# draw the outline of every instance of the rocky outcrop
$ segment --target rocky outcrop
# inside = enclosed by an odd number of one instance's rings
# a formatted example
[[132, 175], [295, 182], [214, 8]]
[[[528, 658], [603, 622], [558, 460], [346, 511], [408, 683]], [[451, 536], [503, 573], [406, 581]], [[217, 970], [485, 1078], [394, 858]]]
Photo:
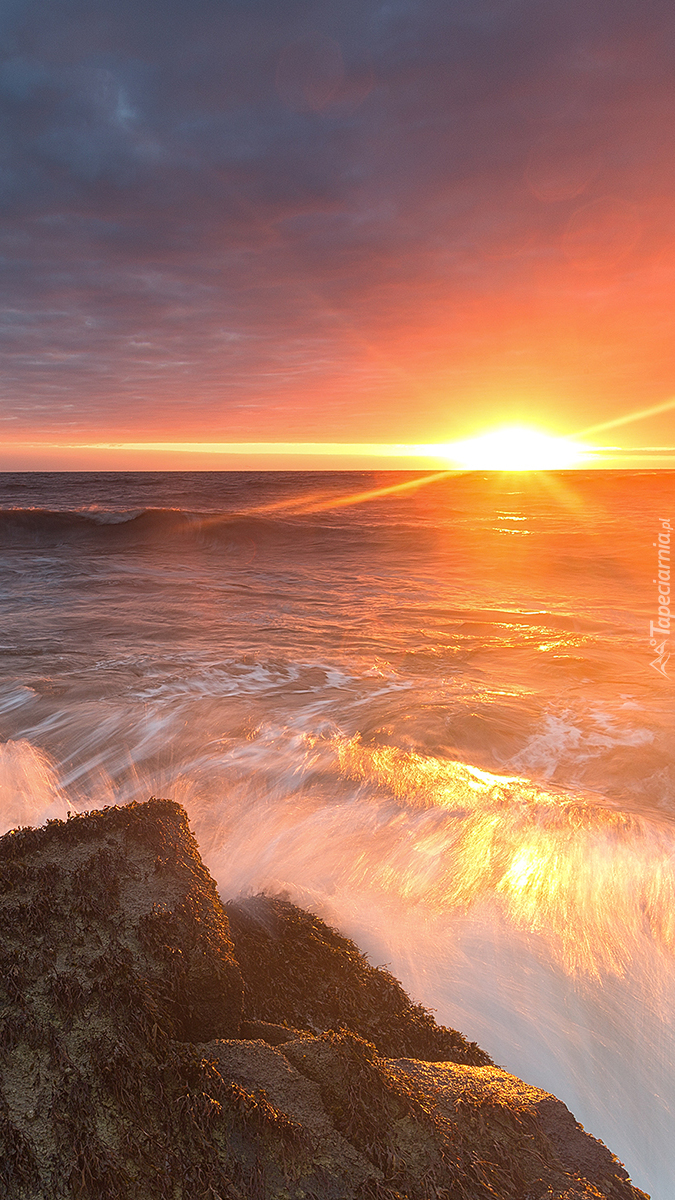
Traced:
[[545, 1182], [557, 1185], [570, 1200], [583, 1196], [605, 1195], [616, 1200], [632, 1200], [642, 1194], [632, 1186], [624, 1167], [602, 1142], [588, 1135], [562, 1102], [555, 1097], [494, 1066], [468, 1067], [452, 1063], [434, 1064], [402, 1059], [388, 1064], [396, 1077], [406, 1084], [411, 1083], [432, 1100], [436, 1113], [456, 1123], [460, 1138], [474, 1145], [483, 1161], [490, 1161], [496, 1146], [508, 1147], [512, 1172], [520, 1175], [522, 1189], [532, 1195], [548, 1194], [543, 1189]]
[[0, 1196], [12, 1200], [434, 1200], [640, 1200], [618, 1161], [580, 1128], [560, 1102], [495, 1068], [481, 1050], [413, 1004], [389, 974], [371, 967], [351, 942], [285, 901], [261, 897], [228, 908], [230, 922], [198, 852], [183, 809], [168, 801], [151, 801], [49, 823], [44, 829], [15, 831], [0, 839]]
[[372, 967], [354, 944], [312, 914], [283, 899], [261, 895], [227, 904], [231, 932], [244, 981], [244, 1011], [247, 1021], [287, 1024], [310, 1031], [347, 1029], [374, 1044], [382, 1055], [393, 1057], [412, 1057], [432, 1061], [453, 1061], [479, 1065], [492, 1062], [488, 1055], [458, 1032], [439, 1026], [426, 1008], [413, 1004], [398, 981], [387, 970]]
[[186, 1166], [192, 1154], [173, 1129], [178, 1113], [167, 1106], [189, 1094], [186, 1072], [198, 1071], [198, 1060], [186, 1042], [239, 1035], [243, 985], [215, 884], [202, 863], [183, 810], [171, 802], [153, 801], [48, 823], [44, 829], [15, 831], [0, 839], [0, 1171], [0, 1194], [9, 1197], [116, 1196], [137, 1194], [164, 1195], [178, 1156]]

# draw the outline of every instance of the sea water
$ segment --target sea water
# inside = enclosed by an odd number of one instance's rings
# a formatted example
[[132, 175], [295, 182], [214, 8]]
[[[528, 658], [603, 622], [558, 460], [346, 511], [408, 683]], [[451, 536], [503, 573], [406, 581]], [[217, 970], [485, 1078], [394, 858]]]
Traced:
[[650, 639], [650, 622], [658, 622], [658, 547], [675, 521], [675, 475], [671, 472], [588, 472], [542, 474], [254, 473], [7, 474], [0, 477], [0, 777], [2, 830], [108, 804], [162, 794], [185, 804], [205, 858], [225, 897], [265, 888], [311, 908], [357, 941], [375, 964], [387, 963], [413, 996], [485, 1048], [501, 1066], [554, 1093], [625, 1162], [635, 1182], [659, 1200], [670, 1200], [675, 1176], [675, 1033], [675, 668], [664, 633]]

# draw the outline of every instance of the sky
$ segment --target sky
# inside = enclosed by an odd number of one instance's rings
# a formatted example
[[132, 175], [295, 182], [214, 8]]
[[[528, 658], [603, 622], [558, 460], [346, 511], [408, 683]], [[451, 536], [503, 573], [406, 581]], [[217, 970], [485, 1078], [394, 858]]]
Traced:
[[604, 447], [598, 465], [675, 467], [675, 6], [668, 0], [395, 0], [2, 0], [0, 18], [0, 470], [443, 464], [437, 447], [515, 423]]

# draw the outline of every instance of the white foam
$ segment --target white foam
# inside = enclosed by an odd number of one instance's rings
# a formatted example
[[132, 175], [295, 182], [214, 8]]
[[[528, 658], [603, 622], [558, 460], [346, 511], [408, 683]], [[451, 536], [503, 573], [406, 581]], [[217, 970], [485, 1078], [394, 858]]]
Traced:
[[100, 525], [124, 524], [134, 520], [144, 512], [144, 509], [122, 510], [108, 510], [92, 507], [81, 511], [83, 516], [90, 520], [94, 523]]
[[69, 804], [59, 786], [54, 768], [47, 755], [25, 740], [0, 743], [0, 833], [23, 826], [38, 826], [53, 818], [66, 819]]
[[[529, 739], [523, 748], [510, 759], [510, 765], [517, 769], [553, 777], [562, 763], [571, 760], [576, 764], [601, 757], [604, 752], [620, 746], [637, 747], [653, 744], [655, 736], [652, 730], [627, 724], [619, 725], [617, 715], [597, 707], [583, 717], [566, 710], [558, 714], [549, 712], [544, 718], [543, 727]], [[633, 707], [625, 703], [618, 707], [625, 709]]]

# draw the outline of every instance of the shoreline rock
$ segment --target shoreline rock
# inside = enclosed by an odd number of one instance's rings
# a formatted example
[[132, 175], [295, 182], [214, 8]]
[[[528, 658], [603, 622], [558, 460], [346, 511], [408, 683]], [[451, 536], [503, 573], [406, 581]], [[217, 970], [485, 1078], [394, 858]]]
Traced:
[[451, 1061], [490, 1066], [492, 1059], [475, 1043], [469, 1042], [461, 1033], [438, 1025], [431, 1013], [421, 1005], [414, 1005], [399, 982], [387, 970], [372, 966], [354, 943], [330, 927], [318, 917], [281, 898], [259, 895], [229, 902], [226, 906], [235, 953], [244, 978], [244, 1013], [247, 1021], [290, 1025], [316, 1033], [329, 1029], [347, 1029], [375, 1045], [382, 1056], [419, 1058], [428, 1061]]
[[0, 839], [0, 1195], [13, 1200], [382, 1200], [644, 1200], [612, 1153], [583, 1130], [561, 1102], [498, 1069], [478, 1046], [437, 1023], [388, 972], [372, 967], [354, 944], [314, 916], [279, 898], [257, 897], [224, 907], [201, 859], [184, 810], [172, 801], [154, 799], [9, 833]]

